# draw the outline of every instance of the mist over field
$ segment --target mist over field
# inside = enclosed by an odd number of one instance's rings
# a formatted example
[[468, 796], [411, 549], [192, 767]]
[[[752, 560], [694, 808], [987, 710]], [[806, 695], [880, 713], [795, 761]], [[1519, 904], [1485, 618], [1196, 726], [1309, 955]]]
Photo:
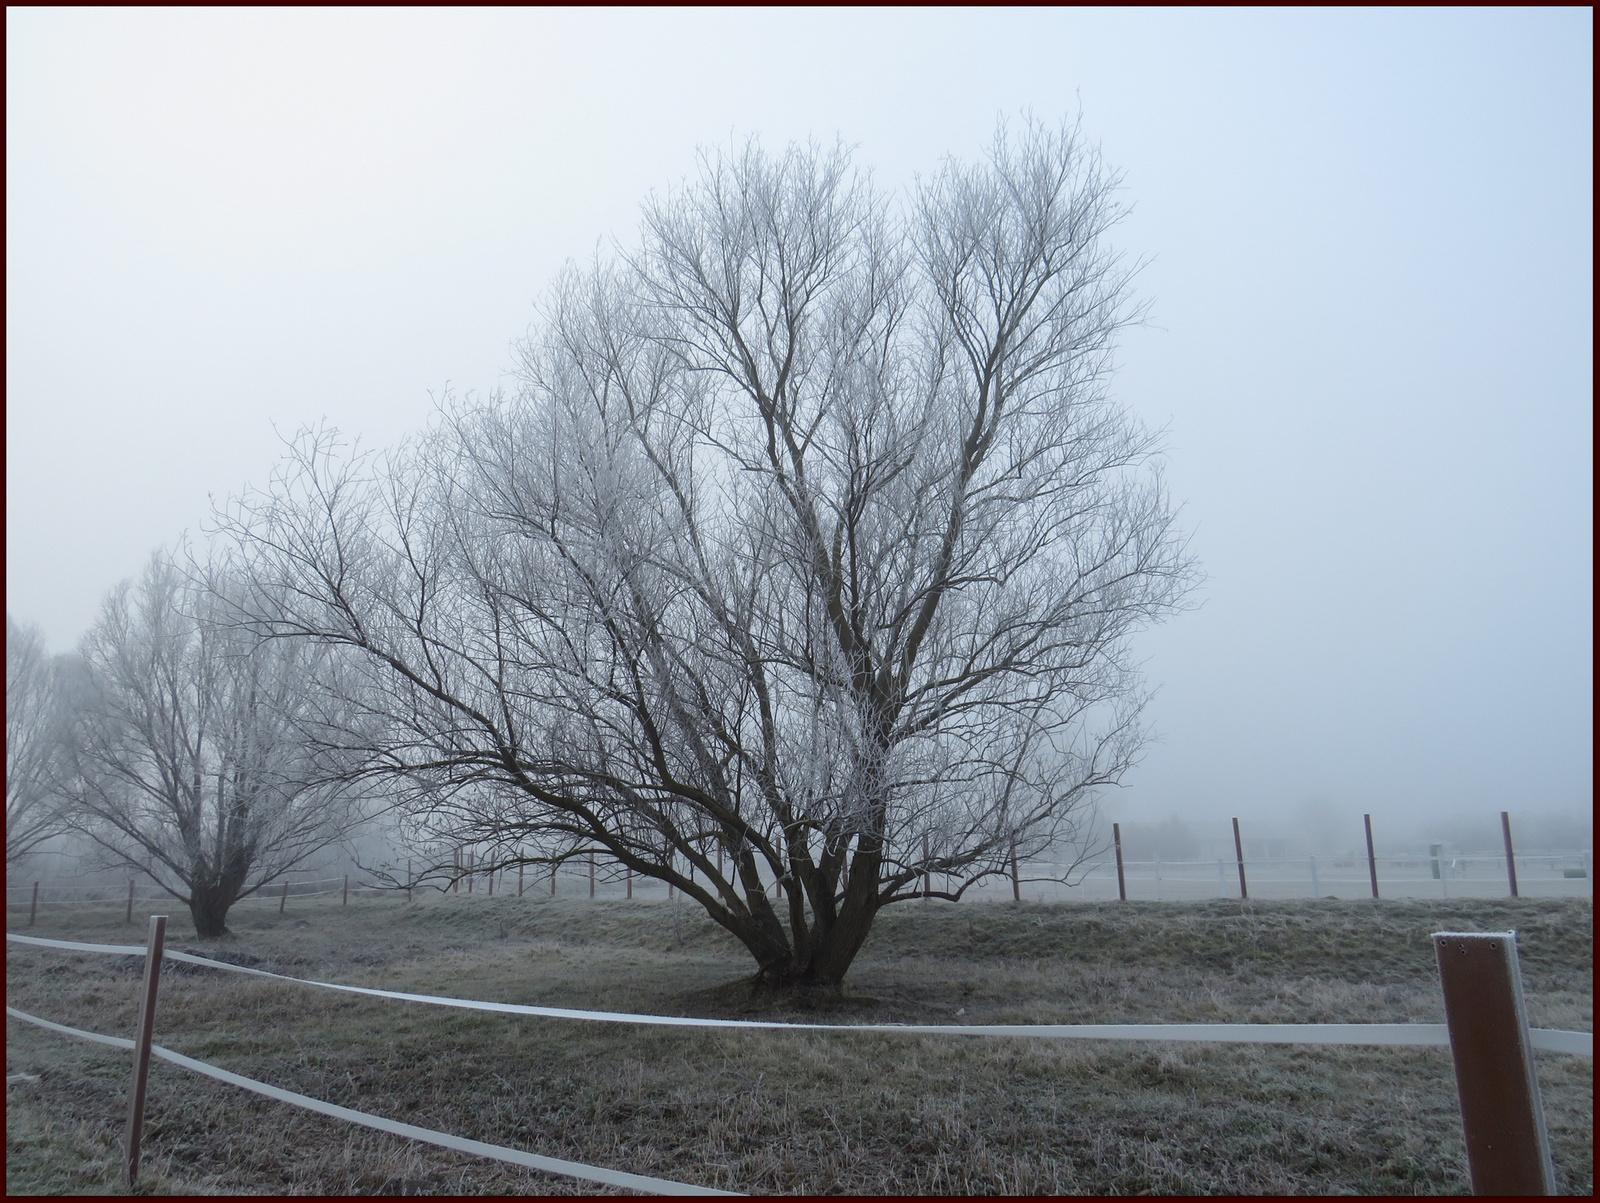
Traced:
[[59, 653], [77, 647], [112, 587], [248, 486], [265, 486], [296, 429], [323, 421], [380, 449], [438, 423], [437, 399], [510, 388], [518, 340], [562, 266], [637, 237], [641, 202], [697, 173], [696, 147], [842, 140], [884, 193], [902, 195], [951, 156], [978, 161], [999, 119], [1075, 120], [1121, 178], [1129, 215], [1111, 232], [1149, 316], [1120, 338], [1111, 394], [1164, 437], [1164, 479], [1204, 576], [1190, 608], [1136, 637], [1154, 739], [1101, 809], [1152, 855], [1205, 857], [1231, 842], [1228, 818], [1307, 853], [1359, 847], [1364, 812], [1388, 844], [1497, 848], [1505, 809], [1523, 847], [1592, 847], [1592, 13], [1586, 10], [1409, 12], [745, 11], [89, 11], [7, 10], [7, 611]]

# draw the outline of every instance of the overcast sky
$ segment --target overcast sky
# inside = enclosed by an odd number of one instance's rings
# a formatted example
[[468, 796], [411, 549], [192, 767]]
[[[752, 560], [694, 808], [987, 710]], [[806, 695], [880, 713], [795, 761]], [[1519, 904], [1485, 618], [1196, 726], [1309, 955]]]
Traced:
[[1119, 243], [1150, 262], [1140, 279], [1153, 316], [1125, 342], [1117, 392], [1149, 422], [1167, 427], [1168, 474], [1208, 576], [1201, 607], [1144, 638], [1158, 741], [1114, 801], [1123, 817], [1278, 815], [1295, 822], [1368, 811], [1395, 827], [1448, 811], [1588, 811], [1592, 797], [1592, 13], [1588, 11], [1241, 11], [152, 11], [7, 9], [7, 609], [65, 651], [93, 620], [105, 591], [246, 483], [263, 483], [280, 450], [274, 435], [323, 418], [380, 446], [424, 425], [437, 392], [492, 389], [557, 267], [635, 229], [640, 198], [693, 172], [695, 146], [756, 133], [773, 149], [792, 139], [843, 137], [884, 188], [901, 189], [947, 154], [978, 155], [1001, 114], [1081, 115], [1136, 206]]

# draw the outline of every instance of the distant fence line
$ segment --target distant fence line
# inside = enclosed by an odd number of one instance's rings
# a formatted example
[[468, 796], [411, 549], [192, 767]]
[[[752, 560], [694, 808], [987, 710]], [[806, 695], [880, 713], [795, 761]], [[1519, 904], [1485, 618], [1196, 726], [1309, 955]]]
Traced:
[[[1374, 857], [1383, 897], [1407, 899], [1504, 896], [1508, 891], [1504, 857], [1493, 855], [1407, 855]], [[1265, 899], [1368, 897], [1369, 865], [1365, 855], [1245, 858], [1250, 896]], [[1125, 860], [1122, 865], [1127, 898], [1132, 901], [1189, 901], [1238, 896], [1237, 864], [1233, 858]], [[1026, 902], [1107, 901], [1119, 898], [1116, 862], [1107, 858], [1073, 866], [1050, 862], [1020, 863], [1016, 890]], [[1592, 896], [1592, 852], [1515, 854], [1520, 894], [1547, 898]], [[340, 877], [269, 883], [234, 905], [254, 908], [319, 898], [408, 896], [408, 888]], [[559, 897], [633, 898], [649, 902], [667, 901], [671, 895], [665, 883], [635, 876], [629, 884], [612, 866], [597, 864], [592, 889], [586, 861], [557, 871], [554, 894]], [[107, 886], [81, 887], [40, 882], [37, 907], [126, 906], [130, 893]], [[452, 889], [457, 893], [517, 895], [517, 871], [513, 868], [466, 873]], [[968, 890], [963, 901], [1009, 901], [1014, 893], [1009, 875]], [[34, 906], [33, 883], [7, 887], [7, 912], [29, 911]], [[523, 874], [524, 897], [551, 897], [551, 873]], [[172, 894], [146, 886], [134, 888], [134, 906], [172, 901]], [[432, 882], [414, 888], [437, 891], [444, 883]]]

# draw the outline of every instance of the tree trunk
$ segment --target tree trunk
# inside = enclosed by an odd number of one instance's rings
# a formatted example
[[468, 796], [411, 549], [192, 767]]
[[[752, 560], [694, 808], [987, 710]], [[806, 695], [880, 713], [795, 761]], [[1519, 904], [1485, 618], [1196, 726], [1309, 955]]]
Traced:
[[191, 885], [189, 906], [197, 934], [203, 939], [214, 939], [229, 934], [226, 924], [226, 917], [232, 905], [237, 901], [243, 878], [228, 874], [217, 880], [195, 882]]

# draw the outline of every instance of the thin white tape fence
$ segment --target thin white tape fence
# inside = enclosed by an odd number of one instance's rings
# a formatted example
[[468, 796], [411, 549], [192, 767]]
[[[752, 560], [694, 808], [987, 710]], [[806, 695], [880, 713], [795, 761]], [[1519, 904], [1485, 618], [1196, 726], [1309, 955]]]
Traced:
[[[166, 959], [336, 991], [390, 999], [489, 1012], [560, 1019], [679, 1027], [1075, 1039], [1181, 1041], [1191, 1042], [1348, 1045], [1395, 1047], [1448, 1046], [1448, 1030], [1444, 1024], [1107, 1024], [1068, 1025], [1026, 1024], [957, 1025], [927, 1024], [831, 1024], [699, 1018], [557, 1008], [427, 995], [303, 979], [170, 950], [164, 953]], [[1543, 1028], [1529, 1031], [1534, 1049], [1593, 1056], [1593, 1034]], [[9, 941], [74, 951], [143, 956], [144, 947], [87, 944], [6, 933]]]
[[[150, 1050], [154, 1056], [203, 1075], [264, 1096], [348, 1122], [398, 1136], [533, 1169], [597, 1183], [661, 1195], [734, 1195], [729, 1192], [528, 1153], [356, 1111], [241, 1076], [153, 1044]], [[7, 1005], [8, 1015], [53, 1031], [126, 1050], [133, 1049], [133, 1040], [94, 1033], [36, 1017]]]
[[[165, 949], [164, 959], [347, 993], [490, 1012], [571, 1020], [708, 1028], [1149, 1041], [1345, 1045], [1404, 1047], [1449, 1045], [1448, 1029], [1442, 1024], [1154, 1024], [1028, 1025], [824, 1024], [651, 1015], [534, 1006], [425, 995], [304, 979]], [[283, 1102], [380, 1131], [537, 1170], [657, 1194], [728, 1194], [732, 1193], [523, 1152], [356, 1111], [238, 1075], [154, 1045], [151, 1054], [184, 1068]], [[1529, 1041], [1535, 1049], [1593, 1057], [1593, 1033], [1532, 1028]], [[145, 947], [95, 944], [6, 933], [8, 941], [26, 945], [108, 955], [145, 955]], [[32, 1016], [8, 1005], [8, 1015], [47, 1029], [131, 1051], [133, 1041], [77, 1029]]]

